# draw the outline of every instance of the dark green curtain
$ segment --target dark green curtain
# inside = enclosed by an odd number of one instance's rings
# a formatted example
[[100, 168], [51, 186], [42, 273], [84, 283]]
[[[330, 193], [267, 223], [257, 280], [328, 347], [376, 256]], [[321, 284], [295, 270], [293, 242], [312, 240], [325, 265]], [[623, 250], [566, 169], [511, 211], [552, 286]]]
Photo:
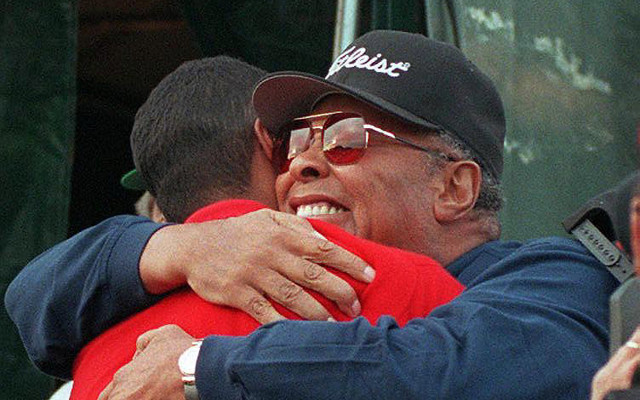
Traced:
[[[75, 105], [76, 2], [69, 0], [52, 0], [45, 2], [8, 0], [2, 3], [0, 43], [0, 158], [2, 165], [0, 172], [3, 194], [0, 200], [0, 270], [3, 299], [8, 284], [22, 267], [34, 256], [66, 237]], [[0, 314], [1, 361], [0, 384], [3, 399], [44, 399], [52, 389], [52, 380], [34, 369], [27, 358], [17, 332], [2, 307]]]
[[181, 0], [185, 16], [192, 28], [203, 52], [208, 56], [224, 54], [240, 58], [251, 64], [258, 66], [268, 71], [287, 70], [299, 70], [319, 74], [325, 74], [331, 60], [336, 4], [336, 0], [241, 0], [237, 1]]

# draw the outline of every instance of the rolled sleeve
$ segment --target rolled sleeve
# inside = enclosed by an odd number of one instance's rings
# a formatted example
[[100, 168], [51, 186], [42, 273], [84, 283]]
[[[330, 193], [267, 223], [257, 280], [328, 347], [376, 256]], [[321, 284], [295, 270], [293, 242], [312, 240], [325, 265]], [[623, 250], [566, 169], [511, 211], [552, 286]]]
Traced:
[[76, 355], [85, 344], [115, 322], [157, 301], [160, 297], [147, 294], [144, 290], [138, 273], [138, 263], [143, 249], [153, 233], [164, 226], [141, 217], [127, 216], [116, 216], [85, 230], [49, 249], [30, 262], [11, 283], [5, 295], [5, 305], [10, 316], [17, 327], [28, 354], [33, 363], [45, 373], [65, 379], [70, 379], [72, 363]]
[[[109, 302], [112, 303], [113, 316], [117, 321], [123, 316], [128, 316], [139, 310], [148, 307], [164, 297], [148, 293], [145, 289], [140, 276], [139, 263], [142, 253], [152, 235], [170, 224], [158, 224], [145, 220], [135, 220], [119, 231], [120, 234], [116, 237], [105, 261], [107, 277], [106, 282], [109, 286]], [[97, 331], [91, 335], [99, 334], [103, 329]]]
[[264, 327], [245, 338], [208, 337], [195, 370], [202, 400], [223, 398], [298, 399], [344, 399], [403, 398], [472, 400], [552, 398], [569, 400], [588, 397], [591, 377], [607, 358], [608, 324], [608, 298], [618, 284], [602, 265], [577, 243], [563, 239], [546, 239], [522, 245], [494, 243], [472, 252], [460, 263], [450, 269], [468, 288], [456, 299], [435, 309], [429, 316], [413, 320], [400, 329], [390, 317], [382, 317], [374, 326], [360, 318], [348, 323], [284, 321]]

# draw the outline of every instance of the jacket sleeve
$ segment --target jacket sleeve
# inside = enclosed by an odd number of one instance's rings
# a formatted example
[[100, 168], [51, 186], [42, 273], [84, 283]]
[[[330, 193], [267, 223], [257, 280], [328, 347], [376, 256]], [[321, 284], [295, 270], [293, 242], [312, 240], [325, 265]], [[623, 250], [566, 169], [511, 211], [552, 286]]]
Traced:
[[248, 337], [211, 336], [205, 340], [197, 363], [196, 380], [201, 400], [224, 398], [278, 399], [283, 397], [311, 399], [376, 399], [391, 398], [450, 399], [588, 399], [591, 377], [607, 358], [608, 328], [608, 298], [617, 283], [600, 264], [577, 245], [539, 242], [522, 248], [495, 264], [488, 266], [467, 283], [467, 289], [455, 300], [434, 310], [429, 316], [412, 321], [400, 329], [391, 318], [382, 317], [375, 326], [361, 318], [348, 323], [284, 321], [265, 326]]
[[153, 233], [164, 225], [154, 223], [145, 218], [118, 215], [80, 233], [48, 250], [30, 262], [10, 284], [5, 296], [5, 305], [10, 316], [17, 327], [28, 354], [33, 363], [45, 373], [65, 379], [70, 379], [73, 360], [83, 345], [115, 322], [157, 301], [160, 297], [146, 293], [139, 276], [138, 262], [144, 247]]

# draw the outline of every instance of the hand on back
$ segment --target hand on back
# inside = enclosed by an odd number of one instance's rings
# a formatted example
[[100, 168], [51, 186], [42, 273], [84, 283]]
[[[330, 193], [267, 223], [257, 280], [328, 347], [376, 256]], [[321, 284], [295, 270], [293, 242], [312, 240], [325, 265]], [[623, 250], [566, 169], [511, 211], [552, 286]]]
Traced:
[[159, 230], [149, 241], [140, 260], [140, 273], [146, 289], [153, 293], [162, 293], [187, 283], [201, 297], [213, 303], [225, 305], [243, 310], [263, 324], [283, 318], [266, 299], [271, 298], [302, 317], [311, 320], [328, 320], [331, 316], [323, 306], [302, 288], [312, 289], [336, 302], [339, 308], [348, 315], [356, 316], [359, 312], [359, 304], [354, 290], [342, 279], [328, 272], [321, 264], [325, 264], [344, 272], [358, 280], [368, 282], [372, 280], [372, 271], [363, 260], [325, 239], [312, 228], [308, 221], [295, 216], [265, 209], [238, 217], [196, 224], [173, 225]]

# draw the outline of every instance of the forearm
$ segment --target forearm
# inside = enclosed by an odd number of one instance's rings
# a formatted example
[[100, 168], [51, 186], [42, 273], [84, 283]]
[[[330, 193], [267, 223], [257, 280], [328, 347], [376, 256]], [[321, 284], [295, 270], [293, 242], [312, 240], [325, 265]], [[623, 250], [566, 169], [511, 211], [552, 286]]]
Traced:
[[587, 398], [591, 377], [607, 357], [606, 344], [608, 340], [608, 298], [615, 287], [615, 280], [593, 258], [568, 248], [555, 252], [548, 246], [538, 245], [489, 268], [483, 267], [483, 277], [467, 282], [469, 288], [450, 303], [437, 308], [427, 317], [411, 321], [405, 328], [398, 328], [388, 319], [381, 319], [375, 327], [361, 320], [350, 323], [318, 323], [286, 321], [260, 329], [246, 338], [211, 337], [205, 340], [196, 371], [196, 381], [203, 400], [239, 397], [242, 392], [253, 398], [280, 398], [284, 393], [293, 398], [352, 398], [515, 399], [548, 398], [566, 399]]
[[[205, 341], [198, 364], [196, 380], [202, 400], [221, 398], [238, 398], [241, 392], [252, 398], [277, 399], [285, 393], [292, 398], [319, 399], [344, 398], [364, 399], [373, 398], [480, 399], [509, 398], [514, 399], [547, 398], [569, 399], [586, 398], [589, 378], [606, 356], [606, 351], [598, 340], [587, 332], [573, 331], [559, 332], [552, 323], [538, 325], [532, 332], [553, 330], [531, 343], [521, 324], [513, 325], [513, 321], [485, 309], [486, 315], [468, 319], [470, 331], [441, 322], [452, 316], [438, 315], [413, 322], [404, 328], [397, 328], [389, 319], [383, 319], [375, 327], [360, 319], [351, 323], [330, 324], [287, 321], [259, 331], [247, 338], [210, 337]], [[562, 357], [568, 346], [573, 354]]]
[[154, 302], [156, 298], [145, 291], [140, 281], [138, 270], [138, 260], [148, 239], [161, 225], [155, 224], [144, 218], [121, 216], [112, 218], [84, 231], [48, 250], [29, 263], [14, 280], [6, 291], [5, 304], [12, 319], [17, 326], [28, 353], [33, 362], [46, 373], [65, 378], [69, 378], [71, 365], [76, 354], [83, 345], [113, 323]]

